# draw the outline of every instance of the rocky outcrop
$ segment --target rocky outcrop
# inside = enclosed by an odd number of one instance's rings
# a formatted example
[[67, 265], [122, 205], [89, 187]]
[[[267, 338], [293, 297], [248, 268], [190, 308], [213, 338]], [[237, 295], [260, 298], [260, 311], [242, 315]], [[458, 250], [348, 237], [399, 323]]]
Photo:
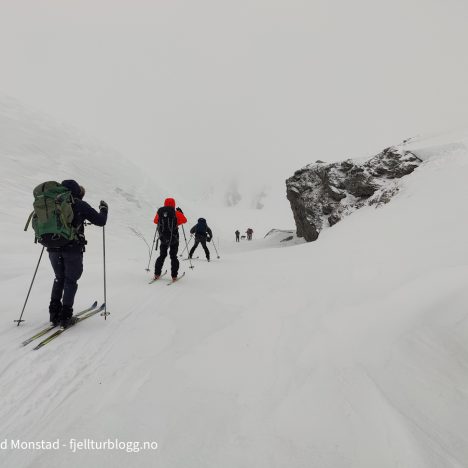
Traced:
[[287, 191], [287, 197], [290, 202], [296, 224], [297, 236], [302, 237], [307, 241], [313, 241], [317, 239], [321, 230], [327, 226], [332, 226], [338, 222], [345, 216], [366, 205], [380, 205], [389, 201], [398, 190], [397, 180], [413, 172], [422, 161], [412, 153], [399, 147], [390, 147], [366, 161], [347, 160], [340, 162], [328, 164], [318, 161], [299, 170], [290, 178], [286, 181]]

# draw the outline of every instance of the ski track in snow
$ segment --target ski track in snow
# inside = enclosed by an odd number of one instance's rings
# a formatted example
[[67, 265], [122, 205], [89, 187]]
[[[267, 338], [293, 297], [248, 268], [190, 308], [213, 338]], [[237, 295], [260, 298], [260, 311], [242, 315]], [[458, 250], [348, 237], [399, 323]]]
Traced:
[[[7, 108], [16, 118], [0, 112], [0, 130], [8, 137], [0, 141], [3, 174], [2, 199], [16, 206], [6, 218], [2, 235], [0, 287], [3, 320], [0, 327], [0, 437], [30, 441], [78, 438], [158, 441], [156, 452], [127, 453], [123, 451], [0, 451], [0, 466], [29, 467], [205, 467], [448, 468], [468, 467], [468, 264], [466, 207], [468, 203], [468, 154], [463, 140], [412, 141], [408, 148], [426, 161], [411, 176], [403, 180], [399, 195], [381, 209], [364, 208], [321, 234], [320, 241], [282, 249], [282, 234], [237, 245], [221, 235], [219, 261], [211, 247], [213, 262], [196, 261], [193, 272], [186, 261], [180, 267], [188, 273], [182, 282], [166, 289], [166, 283], [148, 285], [146, 246], [128, 229], [129, 224], [152, 239], [151, 219], [165, 194], [126, 162], [122, 168], [107, 151], [18, 110]], [[21, 327], [15, 325], [40, 249], [21, 231], [30, 209], [32, 187], [42, 180], [64, 178], [72, 173], [86, 182], [88, 200], [95, 206], [102, 197], [109, 202], [108, 246], [108, 320], [96, 316], [77, 325], [40, 350], [33, 352], [34, 342], [23, 348], [20, 343], [45, 325], [52, 272], [45, 255]], [[77, 293], [76, 311], [102, 298], [101, 229], [88, 227], [84, 274]], [[234, 212], [207, 208], [214, 225], [228, 225]], [[49, 157], [58, 163], [59, 175], [46, 174], [43, 166]], [[256, 212], [259, 225], [268, 225], [268, 211]], [[197, 207], [186, 206], [191, 222], [198, 217]], [[90, 162], [83, 171], [76, 162], [83, 158]]]

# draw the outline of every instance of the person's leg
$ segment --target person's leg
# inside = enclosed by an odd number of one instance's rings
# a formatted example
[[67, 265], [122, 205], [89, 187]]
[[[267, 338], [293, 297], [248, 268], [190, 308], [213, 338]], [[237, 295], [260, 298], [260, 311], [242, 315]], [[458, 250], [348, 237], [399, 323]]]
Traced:
[[189, 253], [189, 258], [192, 258], [193, 254], [198, 246], [200, 242], [199, 240], [195, 239], [194, 245], [193, 246]]
[[83, 253], [79, 251], [74, 251], [68, 252], [64, 251], [62, 255], [64, 262], [65, 279], [63, 297], [63, 307], [73, 308], [74, 300], [78, 286], [77, 282], [80, 278], [83, 272]]
[[160, 243], [160, 255], [157, 259], [155, 263], [155, 276], [160, 276], [161, 274], [163, 265], [167, 255], [169, 245]]
[[201, 243], [202, 246], [205, 252], [205, 254], [208, 261], [210, 258], [210, 252], [208, 248], [205, 240], [202, 240]]
[[78, 286], [77, 282], [80, 278], [83, 272], [83, 253], [80, 251], [63, 251], [62, 256], [64, 264], [65, 277], [63, 295], [63, 304], [60, 318], [61, 326], [66, 327], [70, 325], [72, 318], [74, 301]]
[[63, 259], [60, 252], [53, 252], [49, 252], [49, 257], [55, 276], [51, 294], [51, 298], [49, 306], [50, 321], [57, 325], [60, 320], [60, 316], [62, 309], [62, 300], [65, 277]]
[[176, 278], [178, 275], [179, 266], [179, 262], [177, 253], [178, 253], [179, 244], [178, 242], [171, 245], [170, 248], [171, 269], [171, 274], [172, 278]]

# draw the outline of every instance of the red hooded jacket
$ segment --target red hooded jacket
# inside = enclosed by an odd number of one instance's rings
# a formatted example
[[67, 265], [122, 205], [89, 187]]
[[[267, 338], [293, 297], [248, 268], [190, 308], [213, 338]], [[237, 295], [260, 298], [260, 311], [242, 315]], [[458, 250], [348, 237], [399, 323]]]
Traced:
[[[187, 223], [187, 219], [183, 213], [179, 211], [176, 211], [177, 226]], [[175, 208], [176, 206], [175, 200], [172, 198], [167, 198], [164, 203], [165, 208], [166, 207], [170, 207]], [[159, 218], [158, 214], [156, 213], [154, 220], [154, 224], [158, 224]]]

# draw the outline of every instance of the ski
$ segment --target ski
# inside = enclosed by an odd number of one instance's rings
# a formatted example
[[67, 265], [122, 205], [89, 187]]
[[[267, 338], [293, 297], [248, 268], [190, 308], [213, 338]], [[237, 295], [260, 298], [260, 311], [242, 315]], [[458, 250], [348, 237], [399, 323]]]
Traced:
[[158, 279], [154, 279], [154, 276], [153, 279], [147, 284], [151, 284], [157, 281], [167, 274], [167, 269], [165, 272], [164, 270], [164, 274], [163, 272]]
[[[194, 261], [192, 260], [197, 260], [211, 262], [212, 260], [212, 258], [209, 259], [211, 260], [209, 260], [205, 258], [201, 258], [198, 256], [196, 257], [194, 257], [190, 260]], [[187, 261], [190, 259], [183, 259], [183, 261]]]
[[183, 272], [181, 276], [180, 276], [174, 280], [174, 279], [170, 281], [167, 285], [168, 286], [169, 286], [177, 282], [182, 278], [185, 276], [185, 272]]
[[195, 256], [197, 257], [187, 258], [185, 258], [181, 261], [185, 261], [199, 259], [199, 256]]
[[62, 333], [76, 325], [78, 323], [103, 311], [106, 308], [104, 303], [97, 309], [95, 309], [88, 313], [88, 314], [77, 317], [77, 321], [72, 325], [66, 328], [61, 328], [51, 335], [42, 341], [33, 349], [35, 350], [39, 349], [49, 343], [54, 339], [61, 335]]
[[[46, 334], [53, 329], [57, 327], [51, 324], [37, 333], [33, 336], [22, 342], [23, 347], [24, 346]], [[96, 300], [91, 306], [77, 313], [75, 316], [79, 317], [80, 316], [95, 309], [98, 304]]]

